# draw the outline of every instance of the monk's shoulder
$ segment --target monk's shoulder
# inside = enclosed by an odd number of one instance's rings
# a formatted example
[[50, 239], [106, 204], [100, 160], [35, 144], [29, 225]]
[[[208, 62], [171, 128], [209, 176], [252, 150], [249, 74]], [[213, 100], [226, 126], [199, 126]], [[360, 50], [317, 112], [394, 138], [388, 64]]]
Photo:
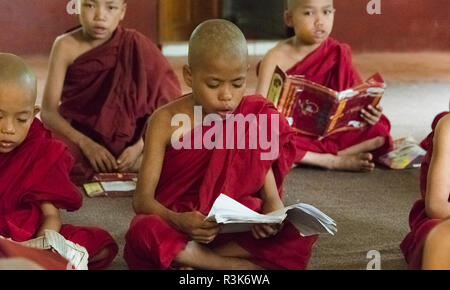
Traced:
[[346, 56], [349, 58], [351, 58], [352, 54], [352, 50], [350, 45], [344, 42], [339, 41], [331, 37], [329, 37], [326, 41], [326, 46], [331, 50], [335, 50], [339, 52], [342, 56]]
[[152, 51], [153, 52], [158, 52], [158, 54], [161, 50], [160, 49], [154, 41], [147, 36], [140, 32], [134, 29], [124, 28], [123, 33], [135, 41], [138, 45], [143, 46]]
[[445, 136], [450, 136], [450, 113], [445, 114], [447, 115], [442, 116], [438, 122], [437, 122], [436, 130], [436, 134], [439, 134]]
[[151, 134], [157, 134], [160, 138], [167, 139], [166, 137], [170, 136], [172, 129], [172, 120], [177, 114], [181, 113], [180, 106], [180, 100], [176, 100], [158, 108], [158, 109], [153, 112], [149, 119], [149, 127], [154, 128], [152, 129], [157, 131]]
[[82, 48], [83, 44], [79, 36], [80, 32], [79, 30], [74, 30], [74, 31], [58, 36], [55, 41], [53, 46], [54, 54], [61, 58], [65, 58], [69, 62], [70, 62], [77, 58], [81, 54], [83, 53]]
[[284, 58], [286, 58], [286, 56], [289, 52], [289, 46], [287, 40], [284, 40], [279, 42], [272, 48], [266, 53], [265, 58], [264, 56], [265, 61], [272, 62], [278, 62]]

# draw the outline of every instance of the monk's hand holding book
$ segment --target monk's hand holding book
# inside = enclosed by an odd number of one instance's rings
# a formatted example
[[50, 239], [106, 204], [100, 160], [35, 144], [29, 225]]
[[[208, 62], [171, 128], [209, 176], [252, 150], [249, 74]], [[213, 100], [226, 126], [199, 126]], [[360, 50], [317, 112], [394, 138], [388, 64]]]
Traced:
[[[269, 238], [278, 234], [278, 232], [282, 229], [283, 223], [278, 223], [276, 224], [257, 224], [252, 227], [252, 234], [255, 239], [260, 239]], [[284, 208], [284, 205], [277, 193], [274, 195], [272, 195], [272, 198], [265, 197], [262, 212], [262, 214], [267, 214], [271, 212], [274, 212], [283, 208]]]
[[378, 105], [375, 107], [371, 105], [369, 105], [366, 109], [362, 109], [361, 112], [361, 118], [368, 123], [368, 124], [373, 126], [373, 125], [377, 124], [381, 117], [383, 113], [383, 108], [379, 105]]
[[112, 172], [117, 170], [118, 168], [117, 162], [114, 156], [104, 147], [90, 139], [86, 137], [80, 144], [80, 148], [85, 156], [89, 161], [92, 166], [96, 172]]
[[174, 222], [179, 229], [190, 237], [196, 242], [204, 244], [208, 244], [214, 240], [220, 230], [220, 225], [213, 221], [208, 221], [204, 215], [199, 212], [195, 211], [196, 212], [189, 212], [181, 213], [177, 214], [177, 218]]

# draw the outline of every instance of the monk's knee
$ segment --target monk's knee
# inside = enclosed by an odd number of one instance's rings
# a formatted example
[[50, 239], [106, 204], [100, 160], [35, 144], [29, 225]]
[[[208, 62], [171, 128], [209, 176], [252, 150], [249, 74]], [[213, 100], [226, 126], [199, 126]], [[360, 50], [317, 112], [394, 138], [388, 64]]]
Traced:
[[186, 242], [183, 235], [179, 233], [167, 223], [158, 216], [152, 215], [142, 215], [134, 218], [127, 233], [125, 238], [126, 242], [124, 250], [124, 257], [130, 269], [136, 270], [153, 269], [161, 269], [165, 268], [166, 257], [181, 240], [184, 244]]
[[447, 242], [450, 241], [450, 219], [448, 219], [444, 221], [435, 226], [430, 232], [427, 237], [425, 243], [425, 249], [432, 249], [438, 247], [447, 246], [447, 244], [450, 249], [450, 244]]
[[450, 241], [450, 219], [447, 219], [436, 226], [431, 230], [427, 237], [425, 241], [423, 255], [423, 269], [445, 269], [441, 267], [450, 268], [450, 244], [447, 242]]
[[158, 234], [158, 230], [168, 226], [160, 217], [153, 215], [141, 215], [134, 218], [126, 235], [126, 242], [129, 243], [129, 242], [133, 243], [140, 240], [144, 239], [147, 241], [153, 240], [154, 236]]

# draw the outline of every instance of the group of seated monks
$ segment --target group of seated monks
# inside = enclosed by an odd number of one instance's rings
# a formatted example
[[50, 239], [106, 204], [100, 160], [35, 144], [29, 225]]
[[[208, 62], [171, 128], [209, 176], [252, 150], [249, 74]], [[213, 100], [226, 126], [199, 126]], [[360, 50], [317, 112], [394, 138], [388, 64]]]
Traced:
[[[317, 236], [304, 237], [286, 220], [282, 225], [258, 224], [246, 233], [222, 234], [220, 225], [205, 218], [219, 194], [224, 193], [258, 213], [269, 213], [283, 207], [283, 180], [296, 164], [306, 164], [333, 170], [370, 172], [374, 170], [377, 157], [392, 150], [389, 120], [383, 115], [381, 106], [369, 106], [359, 113], [367, 125], [361, 129], [337, 133], [320, 140], [296, 131], [266, 98], [272, 74], [276, 66], [293, 75], [303, 75], [308, 79], [339, 91], [361, 84], [361, 77], [353, 65], [349, 46], [330, 37], [335, 15], [333, 0], [289, 0], [284, 16], [286, 25], [294, 29], [296, 35], [280, 42], [264, 56], [259, 66], [257, 87], [254, 95], [245, 96], [249, 66], [247, 42], [239, 28], [230, 22], [218, 19], [205, 21], [194, 30], [189, 41], [188, 63], [183, 67], [183, 78], [193, 92], [182, 96], [179, 80], [169, 64], [157, 47], [139, 32], [121, 27], [127, 5], [125, 0], [80, 0], [80, 27], [57, 38], [51, 51], [47, 83], [43, 97], [42, 110], [36, 105], [37, 81], [34, 73], [22, 59], [12, 54], [0, 52], [0, 199], [0, 268], [20, 264], [22, 260], [8, 256], [11, 241], [22, 242], [44, 235], [46, 229], [58, 232], [68, 240], [85, 247], [89, 255], [89, 269], [106, 269], [117, 255], [118, 246], [109, 233], [99, 228], [75, 226], [62, 223], [59, 210], [75, 211], [82, 206], [82, 195], [77, 186], [99, 172], [137, 172], [138, 180], [132, 203], [136, 215], [132, 220], [125, 238], [124, 258], [131, 269], [306, 269]], [[411, 231], [400, 245], [410, 269], [450, 268], [450, 178], [450, 115], [444, 112], [434, 121], [432, 134], [421, 144], [428, 151], [422, 167], [421, 184], [422, 197], [413, 207], [410, 216]], [[260, 145], [250, 150], [235, 148], [174, 148], [173, 140], [195, 140], [195, 133], [210, 134], [203, 121], [211, 115], [217, 116], [225, 131], [227, 117], [240, 114], [245, 117], [251, 114], [278, 117], [279, 122], [270, 122], [264, 127], [278, 137], [278, 156], [269, 160], [260, 157], [267, 149]], [[61, 265], [47, 257], [39, 259], [34, 252], [28, 268]], [[191, 126], [173, 126], [173, 119], [181, 114], [188, 117]], [[201, 107], [202, 118], [196, 118], [194, 110]], [[245, 128], [244, 135], [251, 138], [251, 128]], [[225, 135], [219, 130], [215, 138]], [[40, 112], [42, 122], [36, 117]]]

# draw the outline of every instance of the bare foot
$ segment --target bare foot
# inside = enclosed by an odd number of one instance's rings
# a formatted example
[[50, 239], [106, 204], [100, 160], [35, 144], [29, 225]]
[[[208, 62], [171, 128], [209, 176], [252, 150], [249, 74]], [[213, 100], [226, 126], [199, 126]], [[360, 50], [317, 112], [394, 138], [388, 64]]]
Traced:
[[338, 170], [358, 172], [370, 172], [375, 169], [375, 165], [373, 161], [373, 156], [369, 153], [357, 153], [359, 154], [346, 155], [336, 156], [334, 162], [330, 165], [329, 169], [334, 170]]

